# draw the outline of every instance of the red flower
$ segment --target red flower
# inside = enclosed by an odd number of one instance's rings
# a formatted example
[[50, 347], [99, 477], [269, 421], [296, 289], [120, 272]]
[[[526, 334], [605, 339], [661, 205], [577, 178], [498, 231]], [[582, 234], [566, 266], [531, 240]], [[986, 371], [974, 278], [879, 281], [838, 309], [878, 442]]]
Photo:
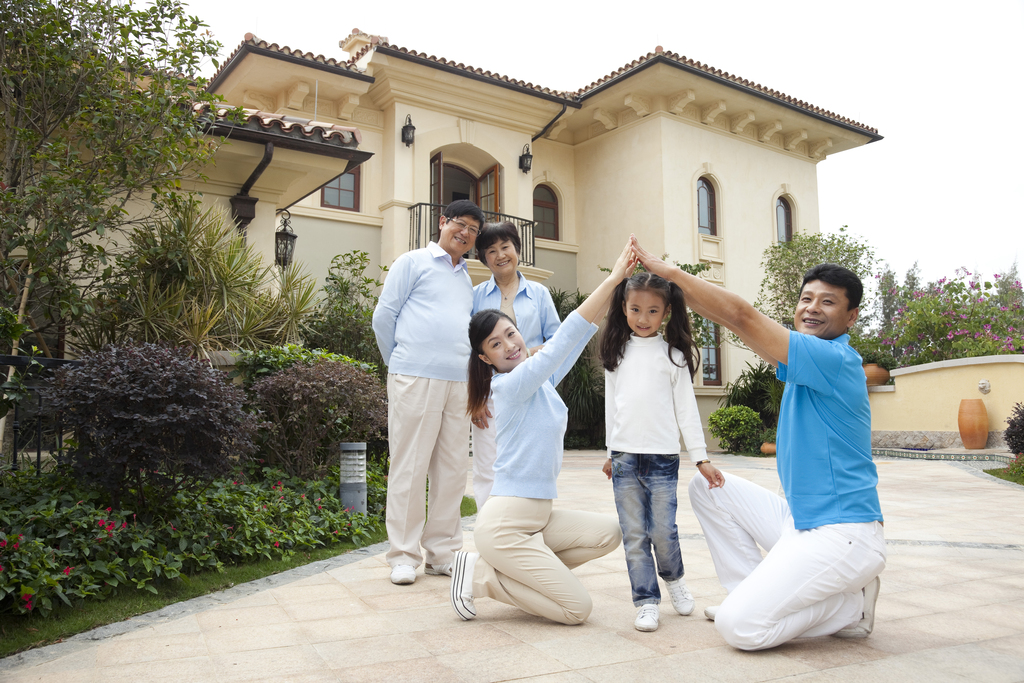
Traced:
[[3, 570], [3, 568], [1, 564], [0, 566], [0, 572], [4, 571]]
[[70, 575], [71, 572], [73, 568], [73, 567], [68, 566], [70, 567], [66, 567], [64, 571], [63, 569], [63, 573], [67, 576]]
[[21, 596], [23, 600], [28, 601], [32, 600], [32, 595], [27, 593]]
[[122, 529], [126, 528], [127, 525], [126, 522], [122, 522], [122, 526], [121, 527]]
[[0, 548], [4, 547], [7, 545], [7, 541], [5, 540], [1, 541], [0, 542]]
[[31, 601], [27, 601], [25, 605], [25, 609], [29, 611], [33, 610], [33, 605]]
[[19, 545], [18, 543], [14, 543], [13, 545], [13, 549], [18, 549]]
[[103, 526], [105, 525], [106, 521], [107, 520], [101, 519], [98, 522], [98, 526], [102, 527]]
[[275, 540], [274, 546], [277, 547], [279, 546], [279, 542], [276, 542]]
[[237, 481], [233, 481], [232, 483], [233, 485], [237, 485], [238, 483]]
[[115, 521], [110, 521], [107, 526], [106, 529], [109, 531], [113, 529], [115, 527], [116, 523]]
[[106, 510], [108, 513], [112, 511], [112, 509], [113, 508], [109, 507], [107, 508], [106, 509]]

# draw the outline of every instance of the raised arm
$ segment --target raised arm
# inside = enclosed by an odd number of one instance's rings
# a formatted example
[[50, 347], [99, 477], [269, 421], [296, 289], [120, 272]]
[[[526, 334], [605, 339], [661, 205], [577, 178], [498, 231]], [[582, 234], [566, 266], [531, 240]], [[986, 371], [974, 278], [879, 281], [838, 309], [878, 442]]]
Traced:
[[592, 323], [598, 322], [607, 313], [607, 304], [613, 292], [620, 282], [631, 273], [637, 259], [631, 242], [627, 242], [608, 276], [576, 310], [583, 318]]
[[789, 330], [755, 309], [751, 304], [735, 294], [682, 271], [643, 249], [633, 235], [631, 241], [633, 250], [640, 262], [648, 271], [675, 282], [682, 288], [688, 306], [702, 316], [722, 325], [736, 333], [747, 346], [773, 366], [788, 362]]

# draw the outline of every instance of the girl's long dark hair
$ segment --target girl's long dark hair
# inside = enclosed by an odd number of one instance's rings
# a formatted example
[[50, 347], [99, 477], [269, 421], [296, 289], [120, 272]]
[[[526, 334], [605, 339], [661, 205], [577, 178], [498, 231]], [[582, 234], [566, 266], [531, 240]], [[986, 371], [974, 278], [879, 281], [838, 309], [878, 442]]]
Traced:
[[469, 327], [469, 338], [471, 346], [471, 353], [468, 366], [468, 397], [467, 414], [472, 414], [484, 408], [490, 392], [491, 379], [494, 373], [494, 368], [480, 359], [479, 355], [483, 353], [482, 344], [491, 334], [501, 317], [513, 322], [509, 316], [496, 309], [483, 309], [472, 316]]
[[672, 358], [671, 348], [677, 349], [683, 354], [692, 380], [698, 364], [696, 346], [693, 340], [690, 322], [682, 290], [678, 285], [650, 272], [641, 272], [622, 282], [615, 289], [610, 302], [606, 325], [600, 342], [600, 356], [604, 369], [614, 372], [623, 358], [625, 346], [629, 339], [631, 332], [624, 310], [624, 303], [630, 291], [651, 291], [660, 295], [666, 306], [671, 306], [671, 311], [664, 334], [665, 341], [669, 344], [669, 360], [678, 366]]

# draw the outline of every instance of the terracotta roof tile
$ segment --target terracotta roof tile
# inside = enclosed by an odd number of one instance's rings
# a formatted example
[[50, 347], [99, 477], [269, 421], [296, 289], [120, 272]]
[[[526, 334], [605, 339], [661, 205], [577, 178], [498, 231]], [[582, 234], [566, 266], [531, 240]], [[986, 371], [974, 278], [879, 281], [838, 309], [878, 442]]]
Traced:
[[655, 51], [635, 60], [572, 94], [576, 99], [581, 99], [597, 88], [656, 58], [661, 58], [673, 61], [734, 83], [800, 108], [847, 125], [862, 129], [867, 132], [877, 135], [877, 129], [795, 98], [778, 91], [728, 73], [673, 52], [664, 52], [660, 46]]
[[[361, 143], [361, 132], [356, 128], [321, 122], [257, 110], [242, 108], [243, 118], [240, 124], [236, 122], [233, 125], [245, 128], [266, 130], [290, 137], [317, 141], [321, 140], [326, 143], [345, 146]], [[229, 113], [233, 110], [229, 108], [220, 108], [214, 111], [215, 121], [230, 123]], [[201, 115], [209, 110], [203, 105], [195, 105], [194, 110]]]
[[340, 61], [320, 55], [315, 55], [310, 52], [302, 52], [298, 50], [293, 50], [287, 46], [282, 47], [276, 43], [270, 44], [262, 40], [250, 33], [246, 33], [245, 38], [231, 54], [228, 58], [223, 61], [218, 69], [210, 79], [210, 83], [215, 83], [225, 69], [240, 52], [247, 47], [259, 48], [310, 61], [344, 70], [353, 71], [359, 73], [359, 70], [344, 61]]

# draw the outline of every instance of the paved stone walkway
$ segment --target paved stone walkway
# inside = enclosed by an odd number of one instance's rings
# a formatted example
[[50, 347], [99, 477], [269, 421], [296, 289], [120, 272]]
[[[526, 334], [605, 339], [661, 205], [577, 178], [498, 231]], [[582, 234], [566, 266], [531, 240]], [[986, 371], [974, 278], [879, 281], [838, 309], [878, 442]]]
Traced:
[[[643, 634], [632, 629], [634, 615], [622, 549], [576, 570], [593, 596], [595, 608], [589, 622], [576, 628], [550, 623], [487, 599], [478, 600], [478, 619], [462, 623], [448, 604], [448, 577], [419, 576], [414, 586], [393, 586], [379, 546], [195, 600], [0, 661], [0, 682], [116, 683], [122, 681], [402, 682], [411, 681], [482, 683], [517, 680], [552, 683], [701, 680], [722, 681], [925, 681], [1024, 681], [1024, 488], [997, 480], [964, 463], [894, 460], [878, 460], [888, 551], [874, 635], [860, 642], [825, 638], [798, 640], [770, 651], [744, 654], [727, 646], [701, 611], [724, 598], [698, 525], [691, 512], [682, 485], [678, 518], [687, 582], [698, 603], [693, 617], [679, 617], [666, 602], [659, 631]], [[603, 452], [574, 452], [566, 455], [557, 506], [614, 514], [610, 484], [600, 472]], [[779, 486], [773, 459], [720, 456], [718, 466], [776, 491]], [[472, 519], [467, 519], [467, 546], [472, 546]]]

